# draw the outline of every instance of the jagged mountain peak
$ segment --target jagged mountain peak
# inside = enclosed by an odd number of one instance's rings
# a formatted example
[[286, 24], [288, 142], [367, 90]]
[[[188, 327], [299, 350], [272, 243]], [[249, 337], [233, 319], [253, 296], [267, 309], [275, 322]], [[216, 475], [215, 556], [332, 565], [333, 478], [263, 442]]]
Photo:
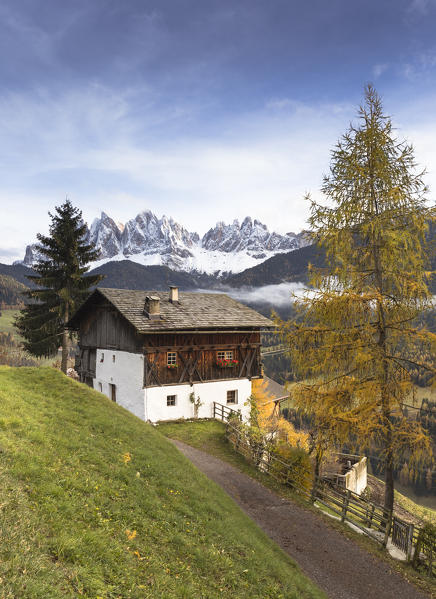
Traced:
[[214, 228], [209, 230], [204, 236], [202, 240], [202, 244], [205, 249], [212, 250], [217, 250], [225, 252], [238, 252], [245, 251], [254, 256], [262, 257], [261, 254], [267, 251], [290, 251], [300, 246], [295, 235], [287, 235], [283, 236], [276, 233], [270, 233], [266, 225], [257, 219], [253, 219], [247, 215], [239, 226], [239, 220], [235, 219], [231, 225], [226, 225], [223, 221], [218, 222]]
[[[162, 264], [179, 271], [215, 273], [230, 272], [237, 272], [253, 266], [278, 253], [288, 252], [308, 244], [302, 233], [298, 235], [291, 233], [284, 235], [269, 231], [267, 226], [257, 219], [247, 216], [241, 222], [235, 218], [230, 225], [221, 220], [201, 238], [196, 232], [191, 232], [171, 217], [164, 215], [159, 219], [150, 209], [145, 209], [124, 224], [118, 223], [102, 210], [100, 218], [95, 218], [88, 231], [87, 240], [95, 245], [100, 252], [100, 261], [129, 259], [144, 264]], [[33, 246], [27, 246], [24, 264], [30, 265], [37, 259]]]

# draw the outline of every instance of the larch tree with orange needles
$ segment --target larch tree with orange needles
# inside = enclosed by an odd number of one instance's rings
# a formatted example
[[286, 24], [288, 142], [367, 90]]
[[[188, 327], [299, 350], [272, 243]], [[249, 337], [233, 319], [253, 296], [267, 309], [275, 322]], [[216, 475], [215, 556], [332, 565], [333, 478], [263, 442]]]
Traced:
[[[416, 323], [417, 316], [431, 306], [431, 297], [427, 286], [430, 274], [426, 269], [425, 238], [429, 223], [435, 221], [435, 208], [428, 205], [422, 172], [417, 171], [412, 146], [395, 138], [390, 118], [384, 115], [380, 98], [372, 86], [365, 88], [365, 100], [358, 113], [359, 124], [348, 129], [333, 151], [330, 172], [324, 179], [322, 190], [328, 201], [326, 206], [312, 202], [310, 222], [313, 238], [326, 252], [327, 266], [323, 269], [311, 269], [311, 283], [314, 289], [296, 301], [301, 320], [281, 324], [281, 333], [288, 343], [294, 368], [300, 380], [293, 394], [299, 408], [312, 415], [315, 429], [319, 430], [318, 449], [320, 458], [323, 447], [355, 442], [362, 448], [381, 446], [385, 477], [385, 507], [392, 511], [394, 495], [394, 469], [397, 458], [407, 456], [410, 469], [431, 460], [431, 443], [426, 430], [417, 422], [407, 418], [402, 406], [415, 393], [410, 372], [418, 370], [435, 374], [435, 336]], [[423, 362], [418, 356], [428, 356]]]

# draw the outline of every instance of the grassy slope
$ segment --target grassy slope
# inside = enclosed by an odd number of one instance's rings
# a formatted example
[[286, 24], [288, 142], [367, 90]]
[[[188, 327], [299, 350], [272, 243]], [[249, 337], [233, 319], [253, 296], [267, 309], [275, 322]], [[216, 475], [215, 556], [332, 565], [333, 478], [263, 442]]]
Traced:
[[4, 599], [51, 599], [85, 597], [94, 598], [212, 598], [219, 597], [258, 598], [323, 597], [321, 593], [302, 575], [298, 569], [236, 506], [229, 497], [200, 473], [159, 433], [98, 393], [50, 369], [0, 367], [0, 596]]

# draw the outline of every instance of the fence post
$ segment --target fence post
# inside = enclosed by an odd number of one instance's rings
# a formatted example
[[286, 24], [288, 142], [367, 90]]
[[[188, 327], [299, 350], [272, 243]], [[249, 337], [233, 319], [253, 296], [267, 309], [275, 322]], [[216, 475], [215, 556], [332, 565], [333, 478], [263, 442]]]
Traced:
[[347, 512], [350, 499], [351, 495], [351, 491], [349, 490], [347, 490], [346, 497], [345, 495], [342, 509], [341, 522], [344, 522], [346, 518], [346, 514]]
[[410, 562], [412, 553], [413, 543], [413, 538], [414, 526], [413, 524], [409, 524], [408, 532], [407, 545], [407, 550], [406, 554], [407, 558], [407, 562]]
[[420, 552], [422, 544], [422, 538], [421, 531], [418, 535], [417, 542], [415, 546], [415, 549], [413, 558], [412, 562], [412, 566], [416, 569], [418, 565]]
[[375, 504], [371, 504], [370, 513], [370, 514], [367, 520], [367, 524], [368, 528], [371, 528], [375, 509]]
[[388, 519], [386, 523], [385, 533], [383, 542], [383, 546], [386, 548], [388, 541], [391, 529], [392, 523], [392, 519], [393, 515], [392, 510], [388, 510]]
[[286, 471], [286, 473], [284, 485], [287, 486], [291, 486], [289, 485], [290, 477], [290, 470], [289, 467]]
[[236, 451], [239, 451], [240, 442], [241, 438], [241, 434], [239, 430], [236, 430], [236, 440], [235, 447]]
[[319, 480], [317, 476], [315, 476], [311, 492], [311, 502], [314, 504], [318, 495], [318, 488]]

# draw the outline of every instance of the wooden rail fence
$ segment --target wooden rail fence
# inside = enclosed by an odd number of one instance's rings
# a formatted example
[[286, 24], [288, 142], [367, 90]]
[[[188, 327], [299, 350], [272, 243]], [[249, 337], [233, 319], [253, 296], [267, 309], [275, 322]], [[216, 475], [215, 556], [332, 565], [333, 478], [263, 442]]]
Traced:
[[240, 421], [242, 418], [240, 412], [229, 407], [225, 405], [215, 402], [213, 402], [213, 418], [221, 420], [228, 423], [229, 418], [234, 417], [238, 418]]
[[[249, 436], [227, 419], [226, 437], [236, 450], [257, 467], [272, 477], [280, 483], [290, 487], [309, 501], [319, 503], [343, 522], [348, 522], [376, 541], [386, 547], [391, 534], [391, 542], [406, 554], [407, 560], [411, 560], [415, 567], [419, 563], [423, 564], [429, 574], [436, 576], [436, 542], [434, 536], [423, 534], [421, 529], [398, 518], [379, 504], [366, 500], [352, 491], [336, 486], [331, 482], [318, 477], [295, 477], [292, 464], [286, 462], [265, 449], [264, 445], [250, 441]], [[217, 404], [217, 410], [222, 415], [220, 404]], [[219, 419], [225, 420], [223, 416]]]

